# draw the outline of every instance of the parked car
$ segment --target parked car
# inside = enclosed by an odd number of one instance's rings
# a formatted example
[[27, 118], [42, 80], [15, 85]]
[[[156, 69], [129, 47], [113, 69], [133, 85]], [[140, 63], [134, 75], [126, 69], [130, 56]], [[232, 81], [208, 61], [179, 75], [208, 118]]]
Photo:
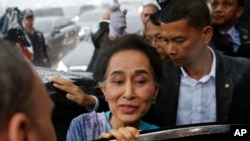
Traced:
[[[121, 6], [121, 10], [126, 9], [127, 11], [126, 17], [126, 21], [127, 25], [126, 30], [127, 33], [133, 33], [141, 29], [142, 28], [142, 24], [140, 18], [140, 11], [139, 11], [143, 4], [142, 0], [128, 1], [122, 0], [124, 1], [119, 1]], [[98, 25], [98, 21], [100, 21], [101, 20], [105, 10], [107, 10], [103, 8], [95, 8], [95, 9], [85, 12], [80, 15], [79, 20], [77, 23], [78, 24], [81, 26], [81, 31], [79, 34], [81, 40], [82, 40], [86, 37], [84, 36], [87, 35], [91, 32], [95, 32], [97, 29]]]
[[[86, 71], [90, 62], [92, 56], [94, 52], [94, 46], [91, 39], [91, 33], [96, 32], [99, 27], [97, 22], [101, 20], [104, 9], [93, 9], [95, 10], [90, 10], [82, 14], [78, 23], [79, 24], [81, 25], [81, 30], [83, 34], [79, 37], [83, 40], [73, 51], [68, 54], [62, 59], [61, 60], [58, 65], [57, 70], [64, 71], [74, 71], [72, 72], [80, 71], [78, 72]], [[138, 8], [141, 4], [140, 2], [135, 5], [135, 1], [134, 3], [121, 3], [122, 7], [128, 10], [126, 17], [127, 28], [126, 29], [126, 33], [134, 33], [140, 29], [142, 28], [142, 26], [140, 18], [140, 14], [138, 10]]]
[[70, 51], [74, 48], [75, 48], [78, 41], [78, 34], [80, 27], [78, 26], [69, 19], [68, 19], [64, 17], [58, 16], [56, 17], [37, 17], [35, 20], [34, 27], [40, 31], [43, 32], [46, 40], [46, 44], [48, 45], [48, 53], [52, 64], [55, 64], [61, 59]]
[[34, 15], [37, 17], [43, 17], [58, 16], [64, 16], [64, 14], [62, 8], [58, 7], [52, 7], [54, 8], [49, 7], [51, 8], [44, 8], [34, 9]]
[[91, 41], [81, 41], [76, 47], [76, 48], [69, 53], [59, 61], [57, 68], [58, 71], [81, 72], [83, 72], [87, 70], [89, 63], [94, 52], [94, 46]]

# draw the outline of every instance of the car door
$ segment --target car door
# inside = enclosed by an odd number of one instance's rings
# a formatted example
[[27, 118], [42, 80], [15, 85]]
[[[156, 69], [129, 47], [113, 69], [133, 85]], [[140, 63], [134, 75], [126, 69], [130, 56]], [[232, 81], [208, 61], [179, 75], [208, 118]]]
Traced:
[[64, 49], [65, 47], [63, 43], [65, 36], [66, 36], [64, 32], [62, 32], [63, 25], [62, 21], [64, 21], [60, 18], [58, 18], [57, 20], [56, 18], [53, 29], [51, 33], [51, 40], [50, 38], [51, 49], [53, 53], [53, 57], [56, 61], [57, 60], [61, 59], [64, 55]]
[[65, 51], [66, 53], [70, 51], [71, 50], [76, 47], [77, 39], [78, 39], [78, 35], [79, 27], [77, 27], [75, 23], [71, 22], [69, 19], [65, 19], [63, 22], [63, 27], [61, 31], [65, 34], [65, 37], [63, 41], [63, 46], [65, 46]]

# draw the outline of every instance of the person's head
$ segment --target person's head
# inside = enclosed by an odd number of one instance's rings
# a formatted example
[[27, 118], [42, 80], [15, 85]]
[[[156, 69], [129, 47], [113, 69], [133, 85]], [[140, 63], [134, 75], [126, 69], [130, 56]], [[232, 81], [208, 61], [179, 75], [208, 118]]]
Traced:
[[110, 13], [111, 13], [110, 9], [106, 9], [103, 14], [102, 19], [105, 20], [110, 20]]
[[22, 16], [23, 14], [22, 22], [24, 26], [25, 27], [32, 28], [34, 23], [34, 14], [32, 10], [30, 9], [25, 9], [24, 11], [23, 9]]
[[45, 87], [39, 77], [35, 71], [21, 53], [18, 52], [13, 45], [10, 44], [3, 40], [0, 40], [0, 81], [0, 140], [3, 141], [25, 140], [26, 141], [42, 141], [46, 140], [51, 141], [55, 141], [56, 139], [55, 134], [51, 120], [51, 115], [53, 104], [48, 95]]
[[234, 24], [237, 18], [239, 18], [242, 14], [244, 10], [244, 4], [245, 0], [211, 0], [211, 12], [210, 10], [211, 16], [211, 21], [212, 25], [213, 25], [221, 30], [226, 31], [230, 29]]
[[163, 10], [160, 17], [161, 23], [161, 30], [162, 36], [165, 41], [165, 50], [169, 58], [173, 61], [176, 66], [182, 66], [189, 65], [195, 61], [199, 60], [204, 54], [208, 50], [207, 45], [211, 38], [213, 33], [213, 29], [210, 25], [210, 16], [208, 7], [203, 0], [174, 0], [169, 3], [167, 7]]
[[143, 25], [144, 30], [146, 26], [146, 25], [149, 20], [150, 16], [158, 11], [158, 9], [157, 5], [153, 4], [154, 3], [150, 3], [145, 5], [144, 4], [143, 9], [141, 13], [141, 17], [140, 15], [142, 23]]
[[150, 16], [150, 19], [147, 24], [145, 32], [146, 39], [152, 46], [153, 47], [154, 47], [159, 54], [162, 60], [163, 59], [167, 58], [167, 55], [164, 49], [164, 42], [162, 37], [161, 36], [161, 31], [159, 18], [160, 14], [160, 11], [158, 11], [158, 12]]
[[161, 8], [162, 9], [164, 9], [168, 4], [171, 0], [156, 0], [158, 4]]
[[100, 88], [105, 96], [109, 105], [109, 107], [112, 113], [111, 124], [115, 124], [120, 123], [124, 125], [131, 125], [135, 124], [146, 114], [150, 107], [152, 102], [154, 102], [158, 93], [159, 85], [163, 75], [160, 57], [158, 54], [143, 38], [136, 35], [126, 35], [122, 37], [117, 39], [111, 47], [107, 48], [107, 50], [97, 58], [97, 63], [94, 69], [93, 74], [96, 81], [98, 81]]

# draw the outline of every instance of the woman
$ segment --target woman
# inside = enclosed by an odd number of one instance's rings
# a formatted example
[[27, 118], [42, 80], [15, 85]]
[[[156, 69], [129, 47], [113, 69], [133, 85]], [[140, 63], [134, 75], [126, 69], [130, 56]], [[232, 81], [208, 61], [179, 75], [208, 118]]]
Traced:
[[[108, 48], [98, 56], [97, 61], [98, 62], [93, 71], [93, 75], [105, 97], [110, 109], [110, 111], [99, 113], [92, 112], [92, 113], [83, 114], [77, 117], [72, 121], [67, 134], [67, 140], [92, 140], [97, 139], [101, 136], [103, 138], [108, 138], [111, 136], [117, 137], [124, 136], [121, 138], [127, 139], [126, 135], [134, 133], [134, 128], [141, 130], [149, 130], [159, 128], [143, 121], [141, 119], [148, 111], [151, 105], [155, 102], [159, 89], [159, 84], [163, 75], [162, 72], [161, 61], [157, 52], [141, 38], [136, 35], [126, 35], [114, 41], [114, 42], [112, 47]], [[110, 134], [100, 134], [105, 132]]]

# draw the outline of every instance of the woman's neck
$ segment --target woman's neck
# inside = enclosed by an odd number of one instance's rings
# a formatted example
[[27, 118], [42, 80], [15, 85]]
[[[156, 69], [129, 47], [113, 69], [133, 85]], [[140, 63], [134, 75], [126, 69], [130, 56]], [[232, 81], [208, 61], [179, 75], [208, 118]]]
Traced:
[[126, 123], [122, 122], [117, 118], [111, 114], [110, 117], [111, 115], [110, 122], [110, 123], [114, 129], [120, 129], [118, 128], [129, 126], [139, 129], [139, 122], [141, 121], [137, 121], [132, 123]]

